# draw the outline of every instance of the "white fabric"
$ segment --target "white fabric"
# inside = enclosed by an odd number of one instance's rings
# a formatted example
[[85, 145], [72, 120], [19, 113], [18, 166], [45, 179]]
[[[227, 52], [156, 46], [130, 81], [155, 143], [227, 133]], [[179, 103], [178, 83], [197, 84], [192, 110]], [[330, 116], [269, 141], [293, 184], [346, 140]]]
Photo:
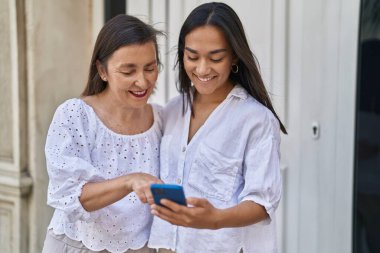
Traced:
[[[106, 253], [110, 252], [106, 250], [98, 251], [94, 251], [87, 248], [79, 241], [72, 240], [65, 235], [57, 235], [52, 232], [52, 230], [48, 230], [44, 243], [42, 253], [97, 253], [95, 252], [102, 253]], [[156, 250], [150, 249], [146, 245], [142, 248], [137, 250], [129, 250], [124, 253], [156, 253]]]
[[49, 177], [48, 198], [47, 204], [56, 209], [48, 229], [53, 229], [55, 234], [65, 234], [73, 240], [82, 241], [87, 248], [96, 251], [106, 249], [112, 252], [124, 252], [129, 249], [138, 249], [143, 247], [148, 240], [152, 219], [149, 205], [141, 203], [134, 192], [114, 204], [93, 212], [87, 212], [78, 201], [84, 184], [88, 182], [95, 182], [113, 178], [135, 172], [143, 172], [158, 176], [159, 170], [159, 147], [162, 134], [161, 129], [162, 125], [160, 116], [162, 108], [153, 104], [154, 123], [150, 129], [143, 133], [135, 135], [121, 135], [110, 130], [102, 123], [90, 106], [80, 99], [70, 99], [58, 107], [49, 129], [45, 149]]
[[275, 212], [281, 198], [281, 180], [279, 158], [280, 130], [278, 121], [270, 111], [251, 96], [240, 85], [236, 85], [227, 97], [212, 113], [203, 125], [193, 137], [188, 145], [187, 142], [191, 112], [188, 109], [182, 117], [182, 97], [177, 97], [170, 101], [163, 112], [164, 135], [161, 143], [160, 162], [160, 177], [166, 183], [183, 185], [186, 196], [207, 198], [217, 208], [228, 208], [246, 200], [254, 201], [264, 206], [270, 218], [257, 224], [239, 228], [226, 228], [217, 230], [197, 229], [173, 226], [155, 216], [148, 245], [152, 248], [165, 248], [174, 250], [178, 253], [195, 252], [219, 252], [238, 253], [242, 248], [244, 252], [255, 253], [270, 253], [277, 252]]

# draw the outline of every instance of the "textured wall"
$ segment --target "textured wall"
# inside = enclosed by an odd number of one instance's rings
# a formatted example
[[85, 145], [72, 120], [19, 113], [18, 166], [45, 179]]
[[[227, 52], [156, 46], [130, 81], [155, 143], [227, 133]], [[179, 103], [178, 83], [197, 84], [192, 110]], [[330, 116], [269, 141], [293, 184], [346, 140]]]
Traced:
[[92, 47], [92, 1], [27, 0], [0, 0], [0, 154], [0, 252], [41, 252], [48, 224], [52, 214], [52, 209], [46, 206], [46, 192], [48, 181], [46, 170], [44, 154], [44, 146], [47, 130], [56, 107], [67, 98], [78, 97], [85, 84]]
[[46, 206], [46, 192], [48, 181], [45, 164], [44, 147], [47, 130], [56, 107], [67, 98], [78, 97], [85, 83], [92, 45], [91, 40], [92, 31], [91, 20], [91, 1], [84, 1], [35, 0], [26, 2], [27, 32], [27, 46], [28, 92], [29, 152], [29, 169], [34, 182], [33, 191], [30, 197], [29, 213], [30, 217], [29, 227], [30, 243], [30, 252], [41, 252], [47, 226], [51, 218], [52, 210]]

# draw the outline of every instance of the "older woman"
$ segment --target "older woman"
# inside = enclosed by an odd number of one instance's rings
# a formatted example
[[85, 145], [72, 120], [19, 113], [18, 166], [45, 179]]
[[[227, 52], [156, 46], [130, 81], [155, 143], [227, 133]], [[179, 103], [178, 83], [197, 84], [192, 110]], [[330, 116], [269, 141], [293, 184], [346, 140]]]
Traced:
[[158, 74], [159, 61], [157, 47], [156, 36], [159, 32], [136, 18], [126, 15], [119, 15], [107, 22], [98, 35], [92, 57], [87, 85], [80, 99], [76, 98], [68, 100], [58, 107], [49, 129], [45, 150], [49, 177], [48, 204], [56, 210], [49, 226], [44, 246], [43, 252], [92, 252], [96, 251], [125, 252], [152, 252], [146, 246], [149, 236], [152, 219], [149, 205], [143, 204], [152, 201], [149, 185], [154, 182], [162, 182], [156, 178], [159, 172], [159, 148], [161, 137], [160, 107], [146, 103], [154, 88]]

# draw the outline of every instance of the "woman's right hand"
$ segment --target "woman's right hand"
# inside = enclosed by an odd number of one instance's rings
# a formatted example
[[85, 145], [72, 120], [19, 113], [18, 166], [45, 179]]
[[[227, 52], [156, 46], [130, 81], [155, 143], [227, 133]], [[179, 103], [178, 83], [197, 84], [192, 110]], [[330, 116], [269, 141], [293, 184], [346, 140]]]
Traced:
[[142, 203], [147, 203], [152, 204], [154, 203], [153, 196], [150, 189], [150, 185], [153, 184], [161, 184], [164, 182], [163, 181], [149, 174], [145, 173], [131, 173], [126, 176], [127, 181], [126, 179], [127, 188], [132, 192], [133, 190], [138, 197]]

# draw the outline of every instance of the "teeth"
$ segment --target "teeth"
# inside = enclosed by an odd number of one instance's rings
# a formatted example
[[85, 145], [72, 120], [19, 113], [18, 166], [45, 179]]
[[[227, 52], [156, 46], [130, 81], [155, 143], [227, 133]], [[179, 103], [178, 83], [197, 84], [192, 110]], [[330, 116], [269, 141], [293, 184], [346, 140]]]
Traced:
[[133, 93], [137, 95], [141, 95], [145, 94], [146, 90], [142, 91], [130, 91]]
[[212, 79], [213, 77], [202, 78], [198, 76], [197, 76], [200, 81], [205, 82], [206, 82]]

